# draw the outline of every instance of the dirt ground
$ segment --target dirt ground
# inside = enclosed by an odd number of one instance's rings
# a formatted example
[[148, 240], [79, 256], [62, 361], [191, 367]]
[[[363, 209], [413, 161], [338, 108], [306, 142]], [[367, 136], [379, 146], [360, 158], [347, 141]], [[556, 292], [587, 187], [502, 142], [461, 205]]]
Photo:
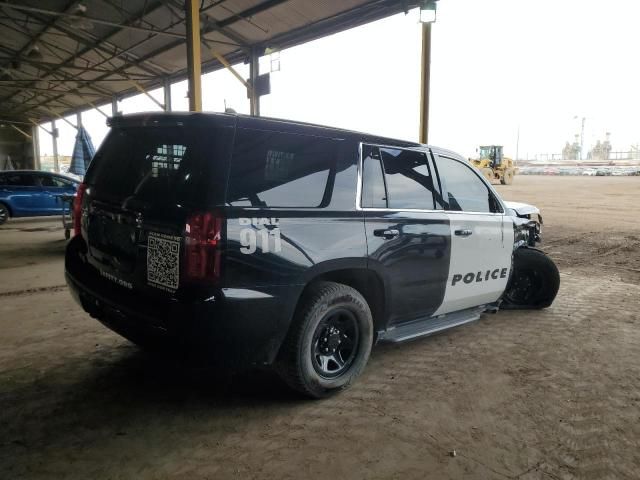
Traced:
[[403, 345], [376, 347], [366, 372], [352, 389], [325, 401], [300, 400], [267, 373], [246, 374], [228, 381], [177, 371], [167, 363], [161, 365], [81, 312], [63, 286], [63, 235], [58, 220], [14, 220], [0, 229], [0, 479], [51, 479], [336, 478], [603, 479], [640, 478], [640, 225], [637, 214], [640, 203], [640, 177], [550, 177], [518, 176], [513, 186], [497, 188], [508, 199], [534, 203], [542, 209], [545, 222], [543, 246], [560, 265], [562, 280], [560, 294], [552, 308], [538, 312], [501, 312], [452, 331]]

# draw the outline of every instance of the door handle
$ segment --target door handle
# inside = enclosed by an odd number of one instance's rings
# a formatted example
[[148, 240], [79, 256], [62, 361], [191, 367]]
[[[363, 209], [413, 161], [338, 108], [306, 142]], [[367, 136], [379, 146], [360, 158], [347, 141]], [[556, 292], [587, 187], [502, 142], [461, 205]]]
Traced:
[[385, 239], [392, 239], [398, 237], [400, 234], [399, 230], [395, 229], [378, 229], [373, 232], [375, 236], [381, 237]]
[[459, 229], [454, 232], [456, 236], [461, 236], [466, 237], [472, 235], [472, 230], [468, 229]]

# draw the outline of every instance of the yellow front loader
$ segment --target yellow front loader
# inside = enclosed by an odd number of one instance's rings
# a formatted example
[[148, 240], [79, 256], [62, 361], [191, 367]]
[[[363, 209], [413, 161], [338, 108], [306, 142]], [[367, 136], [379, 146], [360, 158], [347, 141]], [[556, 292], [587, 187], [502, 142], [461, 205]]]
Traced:
[[472, 164], [481, 172], [484, 177], [491, 182], [498, 181], [504, 185], [510, 185], [513, 181], [515, 174], [518, 172], [513, 160], [503, 156], [503, 146], [491, 145], [489, 146], [481, 146], [479, 149], [479, 157], [474, 159], [469, 159]]

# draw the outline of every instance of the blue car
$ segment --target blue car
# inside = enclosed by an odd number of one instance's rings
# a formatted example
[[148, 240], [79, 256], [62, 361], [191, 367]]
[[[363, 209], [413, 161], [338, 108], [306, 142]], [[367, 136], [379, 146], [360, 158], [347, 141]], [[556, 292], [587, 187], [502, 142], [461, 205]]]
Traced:
[[63, 202], [58, 198], [62, 195], [75, 194], [79, 181], [73, 178], [50, 172], [22, 170], [0, 172], [0, 225], [4, 223], [11, 217], [24, 217], [58, 215], [62, 215]]

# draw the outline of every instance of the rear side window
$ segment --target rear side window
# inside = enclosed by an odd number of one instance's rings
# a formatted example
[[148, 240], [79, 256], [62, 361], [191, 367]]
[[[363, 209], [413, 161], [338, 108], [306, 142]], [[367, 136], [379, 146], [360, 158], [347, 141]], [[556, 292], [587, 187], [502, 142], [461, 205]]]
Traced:
[[33, 175], [25, 174], [5, 174], [2, 179], [2, 184], [9, 186], [36, 186], [35, 179]]
[[363, 146], [363, 178], [362, 201], [362, 206], [366, 208], [387, 208], [387, 199], [386, 190], [384, 182], [384, 175], [378, 147]]
[[429, 210], [436, 209], [433, 180], [426, 156], [423, 152], [386, 147], [374, 147], [364, 145], [363, 150], [363, 173], [362, 206], [368, 208], [416, 209]]
[[440, 178], [444, 180], [448, 199], [449, 209], [455, 211], [486, 212], [488, 213], [499, 210], [498, 204], [490, 191], [478, 176], [474, 172], [471, 167], [460, 162], [440, 155], [437, 159], [437, 165]]
[[113, 130], [93, 159], [86, 177], [87, 183], [96, 186], [100, 196], [119, 200], [124, 198], [133, 197], [153, 202], [189, 200], [203, 190], [200, 186], [202, 182], [201, 167], [214, 156], [213, 149], [216, 139], [216, 130], [197, 127], [154, 127], [121, 128]]
[[329, 202], [328, 194], [331, 190], [338, 158], [340, 141], [336, 140], [312, 136], [244, 129], [238, 129], [232, 158], [227, 196], [227, 203], [234, 206], [283, 207], [297, 207], [316, 208], [326, 206]]

